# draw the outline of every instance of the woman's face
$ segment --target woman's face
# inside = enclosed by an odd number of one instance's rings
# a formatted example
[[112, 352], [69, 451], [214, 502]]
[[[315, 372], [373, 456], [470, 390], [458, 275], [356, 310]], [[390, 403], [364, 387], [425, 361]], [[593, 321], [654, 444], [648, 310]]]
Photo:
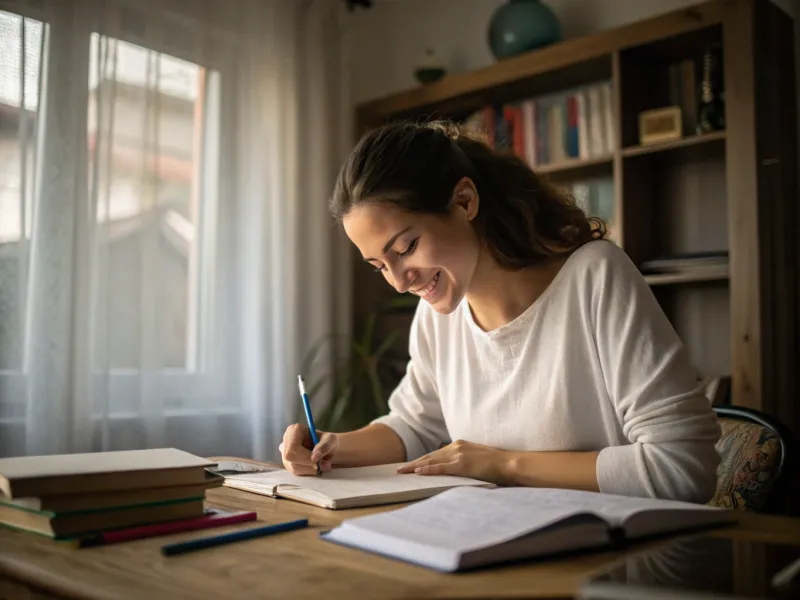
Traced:
[[462, 179], [454, 189], [449, 212], [444, 214], [412, 213], [390, 203], [364, 203], [353, 208], [343, 220], [345, 231], [367, 262], [374, 266], [399, 293], [410, 291], [429, 303], [438, 313], [447, 314], [454, 311], [469, 289], [480, 256], [480, 241], [471, 223], [478, 211], [478, 195], [470, 179]]

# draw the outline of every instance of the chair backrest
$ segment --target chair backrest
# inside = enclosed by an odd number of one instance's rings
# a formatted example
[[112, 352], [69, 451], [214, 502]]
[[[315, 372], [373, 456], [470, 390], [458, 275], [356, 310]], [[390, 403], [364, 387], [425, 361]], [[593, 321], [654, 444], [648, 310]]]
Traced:
[[780, 511], [798, 462], [796, 442], [790, 430], [777, 420], [759, 411], [742, 407], [728, 406], [714, 406], [723, 432], [716, 446], [721, 458], [716, 492], [709, 504], [729, 508], [767, 513], [772, 513]]

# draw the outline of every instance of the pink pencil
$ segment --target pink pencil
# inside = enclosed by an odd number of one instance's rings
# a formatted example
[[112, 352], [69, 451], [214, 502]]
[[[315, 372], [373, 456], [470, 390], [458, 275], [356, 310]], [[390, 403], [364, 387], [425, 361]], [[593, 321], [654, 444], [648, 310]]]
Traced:
[[77, 541], [80, 548], [110, 544], [176, 533], [217, 527], [256, 520], [257, 516], [256, 512], [248, 511], [226, 511], [219, 509], [210, 509], [207, 514], [201, 517], [171, 521], [104, 532]]

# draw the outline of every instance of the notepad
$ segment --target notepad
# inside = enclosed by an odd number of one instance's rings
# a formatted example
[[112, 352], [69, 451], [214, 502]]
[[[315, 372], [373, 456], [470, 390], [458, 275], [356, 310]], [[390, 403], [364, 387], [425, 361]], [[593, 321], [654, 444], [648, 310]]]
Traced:
[[320, 476], [296, 476], [284, 470], [267, 473], [251, 473], [225, 476], [224, 486], [273, 497], [282, 497], [330, 509], [342, 509], [412, 501], [428, 498], [443, 491], [462, 486], [495, 487], [490, 483], [470, 478], [451, 476], [427, 476], [397, 473], [398, 464], [336, 469]]
[[445, 572], [464, 570], [514, 560], [551, 555], [569, 551], [616, 546], [626, 541], [658, 534], [729, 522], [735, 520], [732, 511], [683, 502], [626, 497], [588, 492], [551, 489], [517, 488], [480, 489], [464, 487], [443, 492], [437, 496], [397, 510], [345, 520], [342, 524], [321, 536], [326, 540]]

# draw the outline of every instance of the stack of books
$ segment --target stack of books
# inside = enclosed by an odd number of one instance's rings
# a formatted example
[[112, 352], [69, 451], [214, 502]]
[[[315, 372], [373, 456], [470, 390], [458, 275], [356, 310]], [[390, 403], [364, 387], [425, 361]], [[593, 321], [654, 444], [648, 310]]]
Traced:
[[215, 463], [180, 450], [169, 448], [159, 449], [5, 458], [0, 460], [0, 524], [58, 539], [79, 538], [106, 531], [203, 518], [207, 513], [204, 506], [206, 490], [222, 485], [223, 478], [209, 470]]

